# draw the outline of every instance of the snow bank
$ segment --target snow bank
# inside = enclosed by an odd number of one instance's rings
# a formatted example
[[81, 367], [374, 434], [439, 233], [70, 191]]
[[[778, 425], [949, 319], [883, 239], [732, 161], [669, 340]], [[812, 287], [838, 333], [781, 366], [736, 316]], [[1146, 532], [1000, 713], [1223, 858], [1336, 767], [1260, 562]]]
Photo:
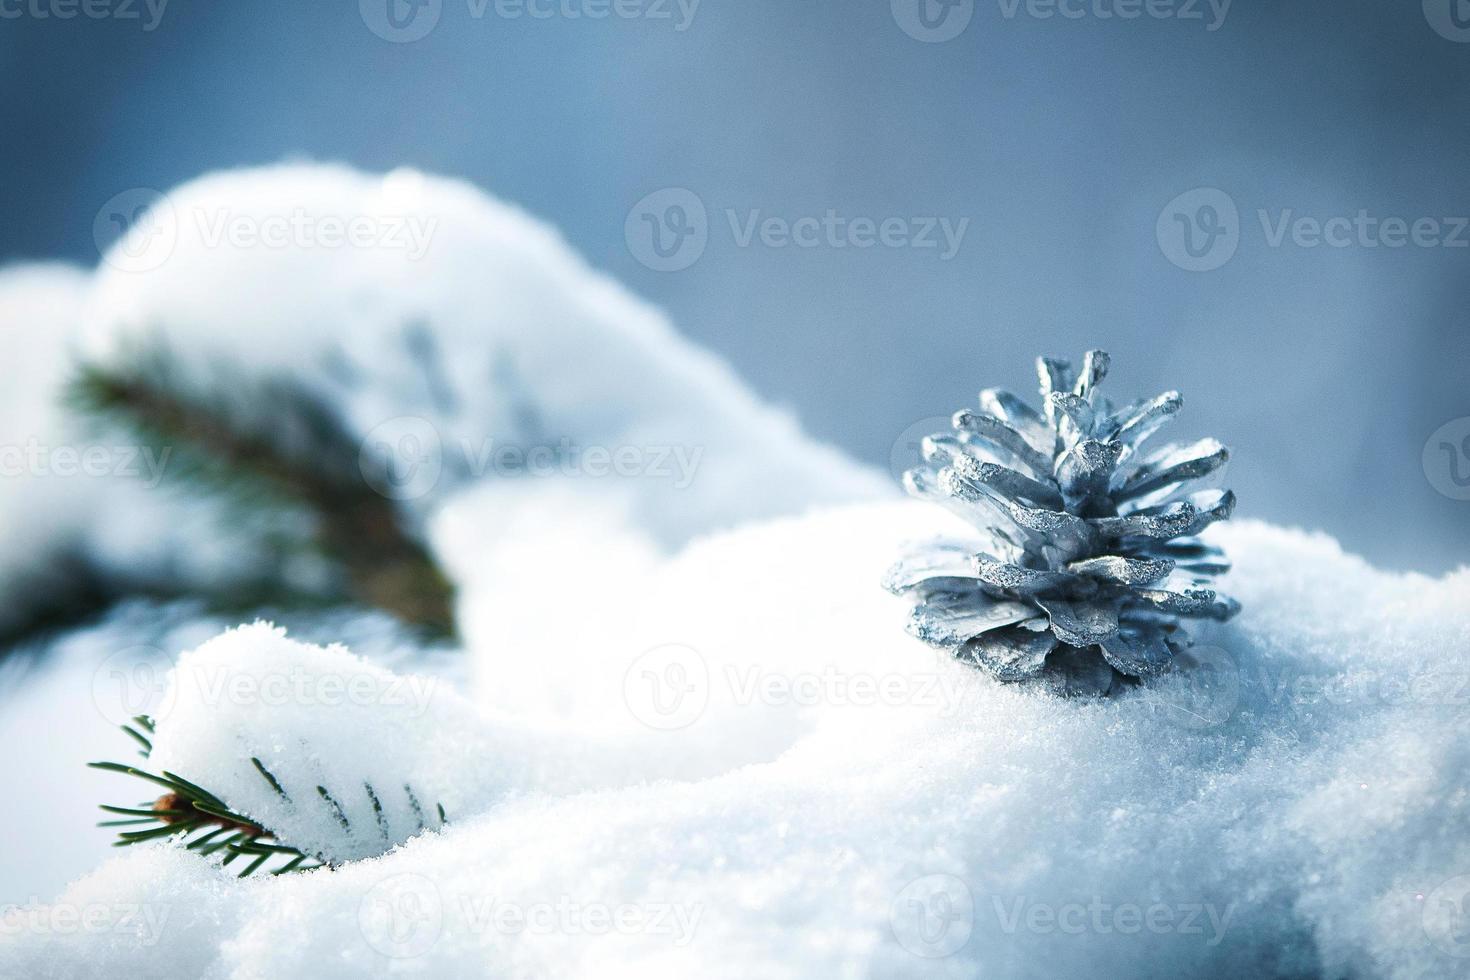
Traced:
[[[933, 508], [907, 503], [835, 509], [704, 539], [623, 589], [628, 605], [573, 644], [537, 645], [529, 633], [481, 669], [482, 684], [500, 669], [505, 687], [494, 700], [567, 722], [553, 729], [438, 693], [408, 755], [329, 713], [191, 712], [182, 697], [169, 723], [177, 766], [233, 765], [225, 745], [241, 735], [266, 745], [287, 730], [325, 747], [294, 762], [345, 775], [382, 757], [458, 800], [449, 825], [384, 855], [326, 872], [241, 882], [167, 845], [139, 848], [74, 884], [55, 904], [7, 916], [0, 974], [37, 978], [111, 974], [259, 978], [378, 975], [485, 976], [1053, 977], [1257, 975], [1439, 977], [1463, 973], [1470, 937], [1459, 914], [1470, 885], [1470, 734], [1464, 679], [1470, 676], [1470, 573], [1435, 580], [1377, 572], [1324, 538], [1243, 522], [1215, 534], [1237, 560], [1225, 586], [1246, 604], [1237, 621], [1200, 632], [1196, 669], [1101, 702], [1063, 701], [950, 664], [902, 631], [906, 607], [877, 586], [901, 541], [943, 529]], [[344, 653], [297, 648], [261, 627], [218, 639], [195, 654], [334, 672], [361, 669]], [[572, 779], [545, 776], [567, 763], [573, 722], [610, 754]], [[95, 929], [61, 925], [94, 908]], [[703, 758], [703, 772], [671, 760]]]
[[339, 408], [373, 460], [396, 466], [382, 477], [386, 491], [415, 511], [436, 506], [448, 490], [487, 476], [543, 484], [567, 475], [589, 484], [588, 497], [624, 497], [635, 523], [669, 547], [697, 533], [754, 518], [798, 512], [814, 504], [891, 495], [887, 480], [805, 436], [791, 417], [764, 404], [716, 357], [679, 336], [663, 315], [584, 263], [551, 227], [461, 181], [404, 170], [372, 176], [341, 165], [295, 164], [214, 173], [157, 197], [101, 264], [86, 332], [89, 356], [103, 364], [123, 363], [141, 346], [162, 342], [200, 387], [227, 387], [231, 373], [251, 379], [289, 377]]
[[[530, 515], [545, 496], [568, 501], [580, 511], [617, 515], [618, 528], [598, 527], [650, 554], [679, 547], [692, 536], [752, 519], [795, 513], [819, 504], [895, 495], [886, 478], [805, 435], [791, 416], [760, 401], [718, 358], [679, 336], [664, 316], [585, 264], [550, 227], [464, 182], [405, 170], [377, 176], [334, 165], [292, 164], [213, 173], [162, 195], [139, 192], [118, 206], [136, 218], [93, 273], [63, 266], [26, 266], [0, 272], [0, 355], [15, 376], [0, 397], [0, 464], [19, 470], [0, 487], [0, 630], [27, 622], [56, 590], [221, 592], [280, 575], [309, 591], [324, 570], [298, 558], [288, 563], [265, 539], [299, 536], [298, 515], [245, 515], [167, 477], [182, 468], [171, 447], [138, 446], [130, 433], [83, 428], [61, 411], [62, 391], [78, 360], [116, 369], [161, 344], [182, 371], [181, 383], [276, 425], [274, 400], [249, 400], [246, 384], [291, 379], [341, 412], [367, 479], [423, 522], [465, 487], [495, 486], [505, 507]], [[453, 536], [436, 541], [448, 565], [477, 561], [488, 541]], [[59, 464], [56, 451], [93, 459]], [[562, 537], [560, 549], [587, 544]]]

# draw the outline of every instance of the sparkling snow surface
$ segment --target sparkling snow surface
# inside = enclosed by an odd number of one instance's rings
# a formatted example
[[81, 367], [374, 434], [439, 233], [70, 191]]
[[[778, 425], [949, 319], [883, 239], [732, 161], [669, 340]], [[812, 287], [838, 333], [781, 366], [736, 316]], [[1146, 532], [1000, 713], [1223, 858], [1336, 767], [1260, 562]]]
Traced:
[[[1222, 585], [1245, 603], [1237, 620], [1197, 632], [1196, 668], [1100, 702], [1065, 701], [951, 664], [902, 630], [907, 605], [879, 589], [880, 576], [903, 540], [946, 530], [947, 517], [919, 503], [835, 508], [698, 540], [668, 562], [640, 555], [619, 575], [584, 574], [572, 553], [558, 592], [562, 622], [537, 632], [548, 581], [466, 561], [467, 607], [494, 599], [508, 616], [526, 597], [529, 622], [507, 624], [514, 641], [496, 642], [489, 620], [471, 638], [476, 677], [465, 695], [434, 676], [401, 681], [345, 652], [297, 644], [260, 625], [225, 634], [186, 654], [163, 708], [155, 759], [246, 809], [270, 805], [241, 758], [266, 751], [285, 780], [410, 780], [444, 801], [451, 822], [385, 855], [322, 872], [242, 880], [168, 844], [134, 847], [70, 886], [56, 903], [7, 915], [0, 975], [279, 978], [384, 975], [528, 977], [1060, 977], [1211, 976], [1440, 977], [1464, 975], [1470, 956], [1463, 900], [1470, 889], [1470, 572], [1438, 579], [1378, 572], [1325, 538], [1243, 521], [1213, 531], [1237, 563]], [[324, 704], [322, 678], [364, 676], [425, 697], [392, 704]], [[197, 676], [263, 682], [276, 675], [315, 678], [279, 704], [246, 694], [209, 700]], [[273, 813], [286, 827], [348, 854], [357, 846], [308, 814]], [[493, 520], [491, 502], [462, 501], [461, 526]], [[582, 592], [614, 591], [593, 617], [579, 616]]]

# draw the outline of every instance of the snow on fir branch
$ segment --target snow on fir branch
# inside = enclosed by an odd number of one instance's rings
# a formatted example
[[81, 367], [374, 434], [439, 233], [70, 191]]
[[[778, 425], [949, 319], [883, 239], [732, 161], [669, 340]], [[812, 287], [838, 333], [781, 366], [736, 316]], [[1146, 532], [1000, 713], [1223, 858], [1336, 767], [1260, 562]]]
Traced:
[[[276, 875], [331, 866], [332, 862], [324, 855], [309, 854], [278, 839], [273, 831], [234, 810], [217, 795], [170, 771], [155, 773], [134, 766], [113, 762], [92, 762], [89, 767], [132, 776], [167, 790], [161, 797], [132, 806], [100, 805], [102, 810], [118, 818], [101, 821], [97, 826], [121, 828], [114, 846], [123, 847], [180, 834], [186, 848], [206, 857], [220, 854], [222, 868], [246, 858], [238, 877], [246, 877], [276, 861], [271, 873]], [[147, 760], [152, 753], [155, 724], [152, 718], [142, 714], [120, 728], [140, 745], [140, 755]], [[433, 817], [427, 814], [412, 787], [406, 784], [401, 788], [417, 818], [420, 831], [443, 828], [447, 820], [443, 806], [436, 803]], [[353, 830], [349, 817], [328, 788], [318, 784], [315, 797], [304, 804], [325, 809], [347, 834]], [[250, 759], [256, 772], [286, 805], [296, 805], [277, 778], [257, 756]], [[383, 821], [382, 794], [371, 783], [362, 784], [380, 825]], [[384, 827], [385, 850], [393, 843]]]
[[204, 596], [212, 609], [243, 611], [265, 606], [286, 609], [348, 603], [381, 608], [434, 638], [453, 636], [452, 588], [413, 528], [389, 497], [377, 491], [365, 474], [361, 440], [352, 437], [327, 401], [288, 379], [255, 379], [216, 364], [206, 382], [185, 373], [169, 352], [155, 346], [126, 358], [124, 369], [82, 366], [69, 388], [70, 406], [99, 424], [120, 426], [144, 444], [169, 453], [164, 482], [170, 487], [212, 496], [258, 531], [272, 560], [243, 587], [231, 587], [226, 595]]

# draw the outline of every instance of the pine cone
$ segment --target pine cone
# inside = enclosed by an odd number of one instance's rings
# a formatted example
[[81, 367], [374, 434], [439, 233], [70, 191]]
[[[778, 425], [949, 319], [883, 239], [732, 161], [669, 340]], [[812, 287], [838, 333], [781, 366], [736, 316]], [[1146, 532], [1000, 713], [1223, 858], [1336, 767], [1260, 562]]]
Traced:
[[1066, 361], [1038, 358], [1042, 413], [1008, 391], [990, 388], [980, 393], [981, 412], [962, 410], [953, 417], [953, 432], [924, 439], [922, 465], [903, 474], [908, 493], [946, 506], [981, 531], [980, 542], [933, 541], [914, 549], [887, 572], [884, 584], [891, 592], [918, 600], [907, 627], [911, 634], [1004, 681], [1048, 677], [1067, 693], [1106, 693], [1120, 677], [1145, 678], [1162, 672], [1190, 641], [1180, 618], [1228, 619], [1240, 604], [1203, 586], [1230, 566], [1220, 551], [1195, 537], [1210, 523], [1229, 518], [1236, 500], [1230, 491], [1195, 489], [1198, 479], [1223, 472], [1229, 451], [1213, 439], [1141, 453], [1141, 443], [1182, 408], [1182, 398], [1174, 390], [1118, 410], [1096, 391], [1109, 366], [1108, 354], [1094, 349], [1086, 354], [1079, 374]]

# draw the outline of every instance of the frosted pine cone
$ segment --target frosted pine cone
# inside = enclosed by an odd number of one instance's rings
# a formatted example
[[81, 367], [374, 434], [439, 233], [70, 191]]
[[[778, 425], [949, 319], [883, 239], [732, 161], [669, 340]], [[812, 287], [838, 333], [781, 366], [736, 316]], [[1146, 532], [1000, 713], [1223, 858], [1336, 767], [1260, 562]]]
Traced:
[[1173, 391], [1116, 410], [1097, 390], [1109, 366], [1108, 354], [1095, 350], [1086, 354], [1079, 374], [1066, 361], [1038, 358], [1043, 410], [1039, 413], [1011, 392], [988, 388], [980, 394], [981, 412], [962, 410], [953, 417], [953, 432], [924, 439], [921, 465], [903, 475], [909, 494], [945, 505], [979, 530], [978, 541], [934, 541], [915, 548], [887, 572], [884, 584], [892, 592], [918, 600], [907, 627], [912, 634], [1005, 681], [1050, 676], [1070, 693], [1107, 692], [1119, 675], [1141, 679], [1161, 672], [1190, 641], [1180, 618], [1228, 619], [1239, 604], [1203, 586], [1229, 566], [1222, 553], [1195, 536], [1209, 524], [1230, 517], [1236, 499], [1229, 490], [1197, 490], [1197, 480], [1223, 472], [1229, 451], [1213, 439], [1141, 452], [1143, 442], [1182, 407], [1182, 398]]

